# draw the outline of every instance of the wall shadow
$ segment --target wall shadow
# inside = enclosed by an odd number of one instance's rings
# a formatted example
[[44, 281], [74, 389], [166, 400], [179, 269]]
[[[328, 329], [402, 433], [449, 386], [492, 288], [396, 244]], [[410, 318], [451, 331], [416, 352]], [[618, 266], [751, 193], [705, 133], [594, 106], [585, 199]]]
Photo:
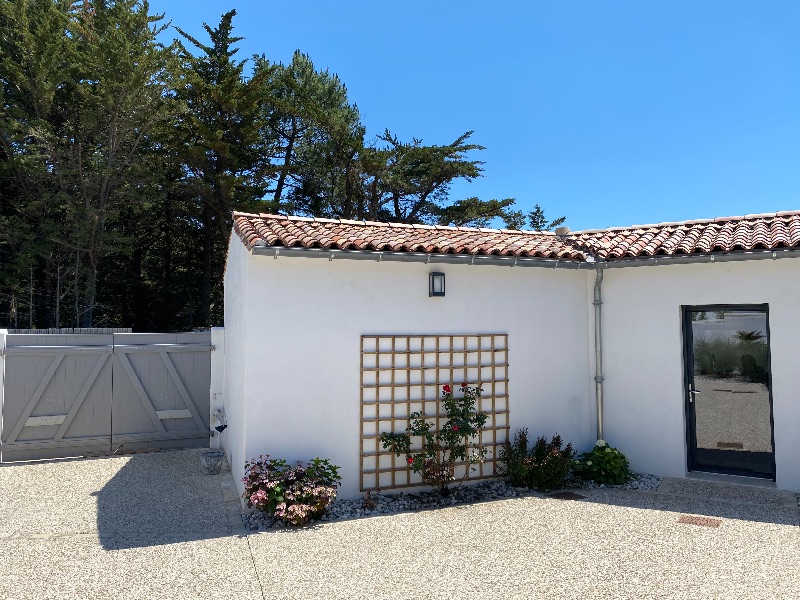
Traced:
[[[779, 492], [773, 489], [742, 486], [722, 486], [717, 489], [725, 491], [716, 498], [714, 494], [702, 496], [661, 491], [627, 490], [608, 488], [559, 490], [551, 493], [524, 492], [515, 496], [499, 496], [495, 498], [456, 500], [451, 504], [439, 505], [436, 493], [422, 492], [422, 506], [388, 513], [381, 512], [379, 508], [360, 515], [334, 521], [315, 521], [300, 527], [252, 530], [260, 534], [277, 535], [292, 535], [300, 531], [323, 528], [327, 523], [367, 519], [376, 517], [450, 509], [467, 509], [471, 506], [487, 503], [494, 503], [525, 498], [532, 498], [562, 502], [575, 501], [583, 503], [603, 504], [616, 507], [674, 513], [676, 521], [683, 515], [701, 516], [716, 519], [730, 519], [800, 527], [800, 509], [795, 505], [769, 500], [778, 500]], [[671, 482], [692, 486], [694, 481], [686, 479]], [[705, 482], [696, 482], [702, 485], [710, 485]], [[426, 506], [424, 498], [430, 500]]]
[[[694, 515], [720, 519], [730, 519], [799, 527], [800, 512], [795, 501], [794, 505], [777, 501], [779, 495], [773, 490], [763, 490], [759, 488], [744, 488], [738, 499], [733, 493], [720, 496], [709, 493], [705, 495], [695, 495], [667, 491], [631, 491], [612, 489], [568, 490], [585, 497], [576, 501], [595, 503], [634, 509], [652, 510], [676, 513], [676, 518], [680, 515]], [[770, 492], [773, 492], [774, 501], [770, 501]], [[544, 494], [544, 498], [553, 497]]]
[[[133, 455], [97, 494], [97, 528], [102, 548], [110, 550], [153, 546], [199, 540], [248, 535], [243, 525], [230, 471], [225, 471], [219, 475], [205, 475], [200, 465], [200, 454], [207, 449], [197, 449]], [[690, 480], [664, 480], [660, 491], [630, 491], [615, 489], [573, 489], [567, 491], [583, 497], [576, 500], [559, 499], [552, 494], [527, 493], [519, 496], [453, 503], [447, 507], [456, 507], [485, 502], [496, 502], [525, 496], [561, 502], [575, 501], [642, 510], [650, 510], [675, 513], [677, 519], [681, 515], [695, 515], [719, 519], [732, 519], [797, 527], [799, 512], [796, 502], [792, 505], [789, 500], [795, 496], [769, 489], [741, 486], [722, 486]], [[295, 528], [267, 530], [270, 534], [291, 535]], [[321, 528], [326, 522], [317, 521], [298, 529]], [[439, 506], [430, 506], [420, 510], [438, 510]], [[374, 514], [356, 518], [368, 518]]]
[[126, 463], [101, 490], [95, 493], [97, 500], [97, 529], [101, 544], [107, 550], [151, 546], [245, 534], [238, 509], [231, 501], [231, 494], [225, 492], [225, 487], [233, 488], [230, 470], [217, 475], [207, 475], [202, 472], [199, 455], [208, 448], [131, 455]]

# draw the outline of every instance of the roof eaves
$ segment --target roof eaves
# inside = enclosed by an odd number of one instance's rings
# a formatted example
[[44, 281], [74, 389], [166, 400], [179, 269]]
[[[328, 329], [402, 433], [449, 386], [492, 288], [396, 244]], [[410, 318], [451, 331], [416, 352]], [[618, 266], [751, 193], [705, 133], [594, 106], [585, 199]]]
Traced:
[[279, 257], [304, 257], [313, 258], [370, 260], [378, 262], [388, 261], [459, 264], [466, 265], [493, 265], [511, 267], [517, 266], [577, 269], [594, 267], [594, 263], [579, 256], [571, 258], [544, 256], [505, 256], [494, 254], [479, 254], [401, 251], [347, 250], [318, 248], [274, 246], [257, 246], [251, 249], [252, 254]]

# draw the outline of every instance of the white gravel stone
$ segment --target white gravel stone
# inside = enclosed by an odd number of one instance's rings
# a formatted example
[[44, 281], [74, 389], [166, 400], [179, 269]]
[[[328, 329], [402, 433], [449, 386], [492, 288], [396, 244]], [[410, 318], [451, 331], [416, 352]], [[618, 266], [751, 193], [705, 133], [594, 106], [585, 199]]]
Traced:
[[[613, 599], [800, 598], [797, 509], [792, 510], [794, 521], [775, 519], [778, 506], [755, 506], [699, 500], [689, 505], [685, 497], [597, 487], [586, 491], [586, 501], [561, 501], [538, 495], [365, 519], [357, 519], [296, 529], [252, 534], [249, 538], [255, 564], [262, 581], [269, 582], [268, 598], [506, 598]], [[688, 509], [723, 519], [719, 529], [679, 523], [677, 519]]]

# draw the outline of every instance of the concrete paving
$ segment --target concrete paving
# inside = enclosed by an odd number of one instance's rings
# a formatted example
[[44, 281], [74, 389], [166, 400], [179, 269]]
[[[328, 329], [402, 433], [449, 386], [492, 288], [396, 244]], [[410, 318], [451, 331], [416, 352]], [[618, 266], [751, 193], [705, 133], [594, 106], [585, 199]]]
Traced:
[[138, 455], [6, 465], [0, 467], [0, 599], [89, 598], [140, 598], [155, 599], [198, 598], [261, 598], [261, 591], [242, 523], [230, 471], [212, 477], [201, 472], [198, 449]]
[[[200, 473], [198, 450], [125, 457], [0, 467], [0, 598], [587, 598], [800, 598], [800, 530], [795, 495], [768, 489], [743, 487], [689, 480], [665, 480], [656, 492], [582, 491], [584, 501], [558, 500], [540, 495], [412, 513], [314, 525], [300, 529], [245, 534], [238, 516], [230, 472], [211, 477]], [[687, 514], [708, 519], [687, 524], [679, 522]]]

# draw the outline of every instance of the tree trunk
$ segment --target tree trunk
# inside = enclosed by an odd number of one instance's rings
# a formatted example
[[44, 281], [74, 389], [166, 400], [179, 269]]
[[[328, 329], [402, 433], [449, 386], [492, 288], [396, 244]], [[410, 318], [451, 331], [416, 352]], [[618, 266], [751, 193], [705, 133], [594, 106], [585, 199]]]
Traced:
[[96, 292], [97, 272], [98, 268], [96, 256], [93, 252], [87, 252], [88, 262], [88, 269], [84, 287], [83, 301], [83, 309], [78, 326], [88, 328], [92, 327], [93, 321], [93, 314], [95, 306], [96, 296]]
[[10, 309], [10, 316], [13, 321], [15, 329], [18, 329], [18, 308], [16, 299], [16, 295], [12, 295]]
[[55, 299], [55, 303], [54, 328], [60, 328], [60, 315], [61, 293], [62, 282], [61, 279], [61, 269], [60, 262], [58, 262], [56, 268], [56, 282]]
[[201, 286], [200, 327], [205, 327], [209, 326], [210, 320], [210, 308], [213, 252], [215, 227], [214, 226], [210, 208], [206, 202], [204, 204], [203, 255], [202, 259], [203, 265], [203, 273]]
[[169, 323], [170, 319], [169, 315], [176, 315], [176, 312], [173, 301], [173, 270], [172, 263], [173, 243], [172, 210], [171, 200], [168, 196], [164, 204], [164, 219], [163, 230], [164, 240], [162, 256], [162, 283], [160, 292], [162, 296], [161, 301], [161, 314], [159, 317], [159, 328], [163, 330], [175, 327], [174, 323]]
[[29, 273], [29, 329], [33, 329], [34, 297], [34, 283], [33, 268], [31, 265]]
[[350, 220], [354, 218], [352, 184], [351, 186], [350, 171], [351, 161], [348, 161], [344, 171], [345, 187], [343, 213], [343, 218]]
[[42, 272], [43, 284], [41, 287], [40, 298], [38, 304], [38, 312], [37, 322], [41, 323], [43, 327], [48, 328], [53, 327], [53, 307], [51, 303], [53, 296], [53, 263], [52, 254], [49, 254], [44, 257], [44, 267]]
[[81, 262], [80, 257], [81, 251], [76, 249], [75, 253], [76, 257], [74, 275], [74, 308], [75, 314], [74, 327], [80, 327], [80, 297], [81, 299], [79, 279], [80, 281], [80, 268]]
[[294, 145], [297, 137], [297, 128], [296, 117], [292, 117], [292, 127], [290, 135], [288, 137], [287, 146], [283, 165], [280, 172], [273, 199], [276, 206], [277, 207], [281, 200], [283, 188], [290, 169]]
[[143, 284], [143, 274], [142, 272], [145, 249], [142, 245], [137, 245], [133, 251], [131, 259], [131, 267], [128, 279], [132, 303], [132, 314], [133, 328], [137, 331], [147, 330], [147, 321], [150, 314], [152, 305], [147, 296], [145, 288]]

